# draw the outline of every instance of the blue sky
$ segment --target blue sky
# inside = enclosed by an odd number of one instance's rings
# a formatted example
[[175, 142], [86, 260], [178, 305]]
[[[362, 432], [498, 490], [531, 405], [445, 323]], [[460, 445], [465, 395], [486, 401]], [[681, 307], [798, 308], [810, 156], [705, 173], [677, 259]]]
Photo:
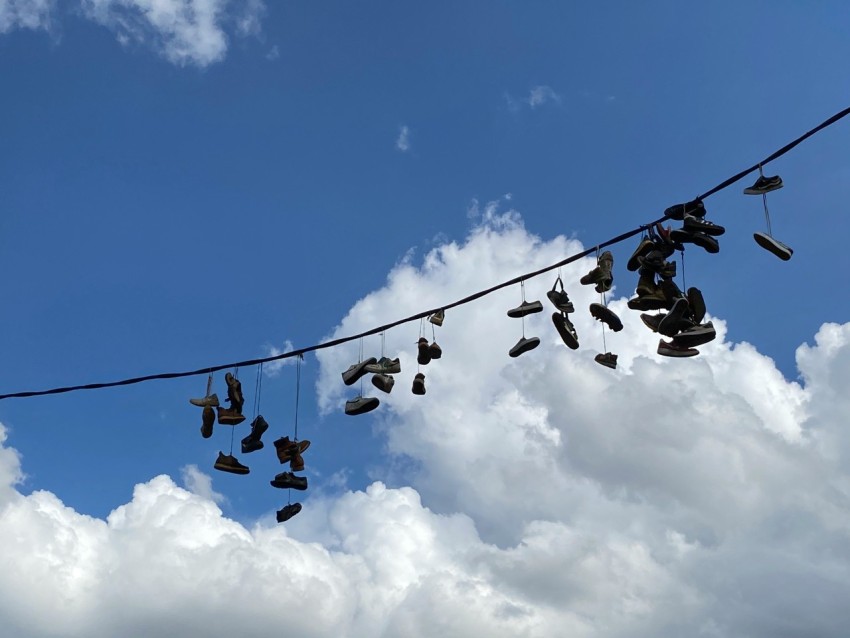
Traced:
[[[845, 77], [850, 9], [842, 2], [591, 3], [541, 2], [370, 3], [170, 0], [162, 5], [195, 12], [150, 21], [150, 2], [0, 0], [0, 254], [6, 273], [0, 390], [12, 392], [195, 368], [266, 355], [290, 342], [296, 348], [400, 318], [567, 256], [554, 249], [587, 247], [660, 216], [667, 206], [690, 198], [765, 156], [850, 103]], [[294, 368], [288, 366], [264, 380], [261, 410], [271, 425], [265, 451], [238, 457], [253, 470], [244, 478], [212, 471], [216, 453], [229, 447], [229, 429], [217, 426], [212, 440], [199, 437], [200, 413], [187, 400], [203, 394], [206, 378], [152, 382], [131, 387], [0, 402], [0, 419], [22, 460], [21, 495], [45, 489], [80, 514], [103, 518], [133, 497], [134, 487], [165, 473], [179, 483], [191, 464], [210, 476], [225, 516], [248, 527], [285, 503], [287, 495], [267, 485], [279, 468], [269, 442], [291, 432], [295, 389]], [[747, 180], [706, 200], [708, 218], [727, 227], [718, 256], [691, 249], [686, 254], [687, 283], [702, 288], [711, 315], [725, 321], [725, 344], [751, 343], [792, 384], [800, 380], [795, 352], [828, 322], [845, 323], [850, 305], [840, 291], [847, 267], [848, 125], [842, 120], [765, 169], [783, 176], [785, 188], [769, 196], [774, 234], [796, 251], [786, 264], [756, 247], [751, 234], [764, 229], [761, 201], [741, 194]], [[430, 493], [420, 482], [429, 461], [400, 444], [389, 416], [345, 417], [340, 375], [349, 352], [305, 360], [299, 434], [314, 443], [305, 457], [311, 486], [305, 501], [358, 495], [377, 479], [391, 488], [415, 487], [433, 512], [469, 514], [485, 540], [511, 544], [444, 487]], [[462, 281], [429, 280], [423, 257], [454, 243], [463, 247], [485, 226], [514, 236], [483, 213], [490, 201], [499, 215], [513, 209], [548, 261], [502, 259], [498, 268], [472, 261]], [[486, 373], [487, 350], [508, 350], [493, 337], [509, 319], [499, 310], [484, 317], [459, 366], [469, 378]], [[634, 242], [614, 247], [616, 298], [631, 296], [637, 278], [624, 268]], [[408, 267], [431, 286], [397, 302], [385, 292], [400, 289], [387, 277]], [[390, 341], [412, 354], [419, 326], [399, 327]], [[659, 379], [673, 394], [690, 362], [674, 362]], [[239, 371], [250, 412], [256, 369]], [[529, 282], [529, 297], [542, 298], [553, 276]], [[408, 393], [412, 373], [404, 370], [394, 393]], [[372, 292], [385, 303], [376, 309], [362, 303]], [[432, 390], [422, 401], [450, 404]], [[217, 374], [215, 390], [225, 395], [223, 374]], [[645, 330], [633, 316], [627, 330]], [[450, 343], [451, 314], [442, 330]], [[463, 374], [452, 390], [462, 395]]]

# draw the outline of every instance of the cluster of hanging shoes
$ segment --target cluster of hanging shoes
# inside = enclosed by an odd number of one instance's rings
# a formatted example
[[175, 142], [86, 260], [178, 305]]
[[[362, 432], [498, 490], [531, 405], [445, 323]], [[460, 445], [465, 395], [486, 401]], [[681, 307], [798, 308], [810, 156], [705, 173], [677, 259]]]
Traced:
[[[189, 400], [191, 404], [203, 408], [201, 433], [204, 438], [212, 437], [216, 414], [212, 408], [218, 409], [217, 419], [220, 425], [236, 426], [244, 421], [245, 417], [242, 413], [244, 402], [241, 383], [236, 376], [229, 372], [225, 376], [228, 396], [229, 408], [222, 408], [215, 393], [210, 393], [212, 382], [212, 374], [208, 379], [206, 395], [202, 398], [193, 398]], [[289, 464], [289, 471], [278, 473], [270, 483], [275, 488], [305, 491], [308, 486], [307, 477], [294, 474], [305, 470], [303, 454], [310, 445], [310, 440], [297, 440], [297, 400], [296, 402], [295, 439], [284, 436], [274, 441], [277, 456], [281, 464]], [[262, 415], [258, 414], [251, 423], [251, 432], [241, 440], [241, 450], [243, 454], [248, 454], [264, 448], [262, 437], [269, 428], [269, 424]], [[214, 469], [224, 472], [240, 475], [250, 474], [250, 468], [239, 461], [232, 453], [233, 437], [232, 431], [230, 454], [225, 454], [220, 451], [214, 464]], [[302, 504], [290, 502], [276, 513], [277, 522], [283, 522], [290, 519], [301, 511]], [[258, 368], [255, 408], [259, 408], [259, 403], [262, 373], [262, 363]], [[300, 358], [297, 362], [298, 370], [297, 392], [300, 392]]]
[[[382, 355], [379, 359], [374, 357], [363, 359], [361, 341], [361, 354], [358, 361], [342, 373], [343, 384], [350, 386], [361, 380], [360, 392], [357, 396], [346, 401], [344, 413], [353, 416], [364, 414], [375, 410], [380, 404], [380, 399], [372, 396], [364, 396], [362, 378], [371, 373], [371, 384], [382, 392], [390, 394], [396, 381], [392, 375], [402, 372], [399, 358], [392, 359]], [[442, 309], [427, 317], [432, 327], [432, 341], [421, 335], [417, 343], [417, 365], [423, 366], [442, 357], [442, 350], [433, 334], [434, 326], [442, 326], [446, 314]], [[424, 373], [418, 369], [412, 384], [412, 394], [422, 395], [426, 393]], [[382, 333], [382, 353], [384, 349], [384, 337]]]

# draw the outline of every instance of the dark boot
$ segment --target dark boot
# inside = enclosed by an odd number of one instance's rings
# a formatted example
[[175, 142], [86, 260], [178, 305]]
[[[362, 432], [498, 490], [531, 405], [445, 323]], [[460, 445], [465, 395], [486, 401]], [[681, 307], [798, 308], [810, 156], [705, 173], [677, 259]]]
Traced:
[[230, 408], [241, 414], [244, 403], [244, 399], [241, 387], [241, 382], [228, 372], [224, 377], [228, 387], [228, 400], [230, 403]]
[[264, 445], [261, 439], [262, 435], [268, 430], [269, 425], [261, 415], [258, 415], [251, 424], [251, 433], [241, 440], [242, 453], [249, 453], [263, 448]]
[[209, 406], [205, 406], [202, 413], [202, 420], [201, 433], [204, 438], [211, 438], [213, 431], [213, 427], [216, 417], [215, 411]]

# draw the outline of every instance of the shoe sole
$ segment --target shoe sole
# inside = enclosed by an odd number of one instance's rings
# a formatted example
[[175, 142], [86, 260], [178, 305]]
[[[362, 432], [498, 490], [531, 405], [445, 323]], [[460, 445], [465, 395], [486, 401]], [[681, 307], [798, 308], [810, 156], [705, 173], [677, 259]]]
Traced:
[[784, 261], [788, 261], [793, 254], [793, 250], [784, 244], [763, 233], [754, 233], [753, 237], [757, 244], [761, 247], [775, 255]]
[[378, 399], [375, 399], [374, 403], [370, 401], [356, 408], [349, 408], [347, 402], [345, 412], [346, 415], [359, 415], [367, 413], [372, 411], [378, 407], [380, 403]]
[[687, 300], [683, 298], [679, 298], [668, 313], [659, 323], [657, 332], [668, 337], [672, 337], [676, 335], [680, 323], [689, 307]]
[[301, 491], [308, 489], [308, 486], [305, 484], [300, 485], [285, 483], [287, 484], [276, 482], [273, 480], [270, 481], [270, 485], [276, 488], [283, 489], [293, 489]]
[[560, 313], [556, 312], [552, 316], [553, 323], [559, 335], [566, 346], [571, 349], [576, 350], [579, 346], [578, 340], [569, 329], [566, 324], [566, 320]]
[[536, 337], [532, 337], [519, 344], [515, 345], [509, 352], [509, 356], [515, 358], [536, 348], [540, 343], [540, 339]]
[[673, 358], [687, 358], [695, 356], [699, 354], [698, 350], [691, 348], [684, 351], [670, 348], [666, 343], [662, 341], [657, 348], [657, 353], [662, 356]]
[[765, 188], [760, 189], [756, 189], [749, 187], [743, 190], [743, 193], [747, 195], [760, 195], [780, 189], [784, 186], [784, 182], [779, 184], [770, 186]]
[[214, 469], [225, 472], [241, 475], [245, 475], [250, 473], [249, 468], [235, 468], [231, 466], [221, 465], [215, 462]]
[[521, 318], [530, 314], [540, 313], [543, 309], [542, 305], [539, 301], [535, 301], [525, 306], [521, 306], [507, 311], [507, 316], [511, 318]]
[[643, 312], [648, 311], [665, 309], [667, 305], [667, 300], [653, 297], [639, 297], [631, 299], [627, 302], [627, 306], [631, 309]]
[[373, 357], [357, 364], [352, 368], [342, 373], [342, 377], [344, 384], [349, 386], [355, 383], [367, 373], [366, 367], [377, 363], [377, 359]]
[[623, 325], [618, 316], [609, 309], [601, 304], [597, 303], [590, 304], [590, 312], [593, 317], [609, 326], [610, 329], [615, 332], [619, 332], [623, 329]]

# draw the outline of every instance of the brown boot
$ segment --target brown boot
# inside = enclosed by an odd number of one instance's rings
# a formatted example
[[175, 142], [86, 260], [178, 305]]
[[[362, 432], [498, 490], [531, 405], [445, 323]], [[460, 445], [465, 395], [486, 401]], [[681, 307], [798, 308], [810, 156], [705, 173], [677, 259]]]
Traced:
[[237, 425], [245, 420], [245, 417], [238, 411], [232, 408], [228, 408], [218, 407], [218, 423], [221, 425]]
[[201, 433], [204, 438], [211, 438], [213, 431], [213, 427], [216, 417], [215, 411], [209, 406], [205, 406], [202, 413], [202, 420]]

